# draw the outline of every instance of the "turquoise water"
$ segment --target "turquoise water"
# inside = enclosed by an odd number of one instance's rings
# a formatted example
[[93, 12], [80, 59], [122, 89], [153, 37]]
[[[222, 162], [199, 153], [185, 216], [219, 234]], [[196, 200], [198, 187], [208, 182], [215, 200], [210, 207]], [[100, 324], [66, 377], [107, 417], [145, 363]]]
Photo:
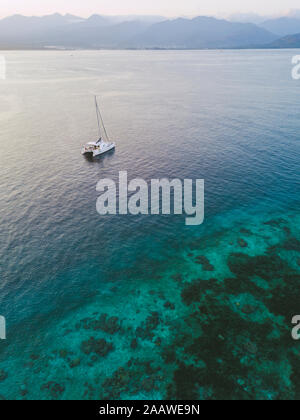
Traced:
[[[7, 80], [0, 82], [0, 202], [0, 277], [0, 313], [7, 319], [7, 341], [0, 341], [0, 396], [6, 399], [150, 399], [154, 398], [189, 399], [295, 399], [299, 393], [299, 344], [291, 340], [291, 317], [299, 313], [298, 304], [300, 281], [299, 184], [300, 83], [291, 79], [291, 61], [294, 51], [115, 52], [5, 52], [7, 63]], [[127, 170], [129, 178], [204, 178], [206, 183], [205, 223], [198, 227], [186, 227], [181, 216], [123, 216], [101, 217], [96, 212], [96, 185], [100, 178], [117, 179], [119, 170]], [[88, 160], [79, 155], [82, 144], [97, 137], [93, 94], [101, 95], [103, 115], [110, 135], [117, 143], [116, 151], [95, 160]]]

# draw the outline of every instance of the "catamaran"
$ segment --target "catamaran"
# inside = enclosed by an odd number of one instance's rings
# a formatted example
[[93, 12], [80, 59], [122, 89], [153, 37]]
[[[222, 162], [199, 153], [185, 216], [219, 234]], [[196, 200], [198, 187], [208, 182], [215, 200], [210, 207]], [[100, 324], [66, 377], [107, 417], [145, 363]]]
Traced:
[[88, 154], [92, 154], [93, 156], [94, 157], [100, 155], [109, 151], [115, 148], [115, 143], [111, 142], [110, 141], [106, 131], [100, 110], [98, 105], [97, 98], [95, 95], [95, 101], [97, 120], [99, 133], [99, 137], [98, 141], [94, 142], [90, 142], [88, 143], [84, 146], [83, 147], [81, 151], [82, 155]]

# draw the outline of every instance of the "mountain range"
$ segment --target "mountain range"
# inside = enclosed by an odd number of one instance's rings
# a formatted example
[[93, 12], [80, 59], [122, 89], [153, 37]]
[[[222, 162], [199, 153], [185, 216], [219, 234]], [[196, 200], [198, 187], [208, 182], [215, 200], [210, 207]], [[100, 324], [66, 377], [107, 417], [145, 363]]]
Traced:
[[289, 35], [273, 42], [267, 46], [268, 48], [277, 49], [285, 49], [283, 48], [290, 49], [296, 49], [300, 48], [300, 33], [293, 35]]
[[0, 20], [0, 49], [29, 49], [52, 48], [89, 49], [188, 49], [259, 48], [288, 48], [294, 45], [300, 46], [300, 13], [294, 13], [294, 15], [264, 20], [256, 19], [257, 23], [247, 22], [245, 15], [242, 23], [233, 18], [228, 20], [202, 16], [190, 19], [186, 18], [168, 19], [161, 16], [109, 16], [93, 15], [87, 19], [68, 14], [66, 15], [57, 14], [40, 17], [28, 17], [16, 15]]
[[300, 33], [300, 18], [286, 17], [280, 17], [280, 18], [268, 20], [261, 23], [260, 24], [259, 26], [272, 33], [281, 37], [298, 33]]

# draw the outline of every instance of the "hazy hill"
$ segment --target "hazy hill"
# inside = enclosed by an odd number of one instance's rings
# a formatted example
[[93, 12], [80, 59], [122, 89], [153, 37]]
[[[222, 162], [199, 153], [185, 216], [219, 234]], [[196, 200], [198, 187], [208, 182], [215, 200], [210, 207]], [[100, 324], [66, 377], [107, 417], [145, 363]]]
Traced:
[[273, 33], [281, 37], [288, 35], [300, 33], [300, 18], [290, 17], [283, 17], [276, 19], [268, 20], [260, 24], [260, 27], [264, 28], [264, 29]]
[[12, 48], [15, 46], [19, 48], [38, 48], [50, 46], [56, 46], [70, 48], [115, 48], [144, 30], [154, 22], [162, 20], [164, 18], [151, 16], [146, 18], [137, 16], [134, 22], [130, 16], [124, 17], [125, 21], [120, 23], [121, 17], [105, 16], [93, 15], [87, 19], [80, 18], [70, 15], [65, 15], [56, 14], [42, 17], [28, 17], [17, 15], [0, 20], [0, 48]]
[[266, 16], [262, 16], [255, 13], [234, 13], [230, 15], [229, 15], [227, 19], [228, 20], [233, 22], [246, 23], [250, 23], [259, 24], [265, 22], [265, 21], [270, 19], [270, 17]]
[[61, 28], [54, 34], [48, 34], [47, 41], [42, 42], [44, 46], [55, 45], [70, 48], [121, 48], [125, 45], [131, 46], [130, 40], [134, 37], [143, 32], [149, 25], [148, 23], [140, 21], [131, 21], [112, 25], [106, 22], [96, 25], [92, 23], [85, 22], [84, 24], [74, 25], [71, 27]]
[[7, 45], [12, 46], [16, 43], [20, 45], [27, 45], [42, 41], [43, 34], [54, 33], [58, 29], [72, 25], [76, 25], [81, 23], [84, 19], [69, 15], [63, 16], [59, 14], [55, 14], [42, 17], [27, 17], [20, 15], [16, 15], [0, 20], [0, 45]]
[[198, 17], [193, 19], [185, 19], [181, 18], [173, 20], [166, 21], [153, 25], [136, 39], [132, 40], [132, 44], [137, 47], [141, 48], [145, 47], [150, 48], [189, 48], [193, 49], [202, 48], [231, 48], [256, 44], [264, 44], [277, 39], [273, 34], [253, 24], [231, 22], [210, 17]]
[[120, 17], [94, 15], [87, 19], [80, 18], [70, 15], [55, 14], [50, 16], [40, 17], [26, 17], [18, 15], [0, 20], [0, 47], [36, 48], [53, 46], [69, 48], [178, 48], [189, 49], [212, 48], [227, 48], [246, 47], [250, 45], [263, 45], [274, 41], [277, 37], [269, 31], [254, 24], [231, 22], [210, 17], [199, 17], [192, 19], [181, 18], [172, 20], [164, 20], [160, 17], [143, 17], [134, 16], [135, 20], [129, 17], [124, 17], [125, 21], [119, 21]]
[[281, 49], [288, 48], [292, 48], [290, 49], [296, 48], [300, 48], [300, 33], [296, 34], [287, 36], [275, 41], [265, 47], [270, 48], [279, 48], [277, 49], [283, 48]]

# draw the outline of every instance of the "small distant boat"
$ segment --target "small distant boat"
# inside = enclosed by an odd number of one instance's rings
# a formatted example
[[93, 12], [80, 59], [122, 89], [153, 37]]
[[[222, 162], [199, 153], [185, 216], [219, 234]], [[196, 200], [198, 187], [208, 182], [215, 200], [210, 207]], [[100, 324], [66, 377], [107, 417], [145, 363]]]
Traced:
[[109, 151], [115, 148], [115, 143], [111, 142], [110, 141], [105, 128], [104, 124], [98, 104], [96, 95], [95, 97], [95, 102], [97, 119], [99, 132], [99, 137], [98, 141], [94, 142], [90, 142], [88, 143], [84, 146], [83, 147], [81, 151], [82, 155], [90, 154], [94, 157], [100, 155]]

